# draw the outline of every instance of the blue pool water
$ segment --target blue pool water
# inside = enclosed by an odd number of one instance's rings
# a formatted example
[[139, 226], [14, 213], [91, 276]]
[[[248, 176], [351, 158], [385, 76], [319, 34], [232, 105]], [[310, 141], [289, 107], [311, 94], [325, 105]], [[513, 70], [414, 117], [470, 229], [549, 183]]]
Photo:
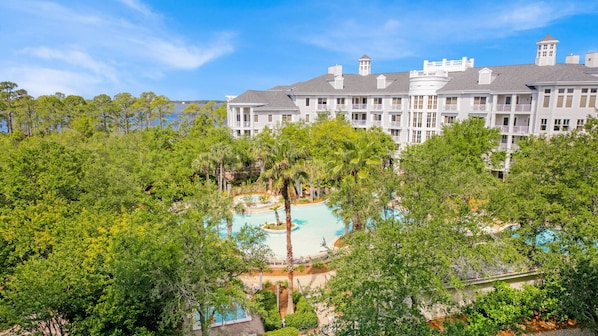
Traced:
[[[248, 315], [246, 310], [237, 304], [234, 304], [231, 308], [231, 310], [227, 312], [224, 316], [216, 312], [214, 315], [214, 320], [212, 324], [213, 326], [217, 326], [225, 324], [230, 324], [248, 321], [252, 318]], [[200, 314], [196, 313], [196, 321], [199, 321], [199, 315]]]
[[[322, 245], [323, 241], [328, 248], [333, 248], [333, 245], [337, 238], [344, 234], [344, 225], [331, 211], [324, 202], [319, 204], [299, 205], [292, 205], [291, 210], [291, 214], [292, 222], [296, 224], [298, 228], [292, 232], [291, 236], [293, 248], [293, 254], [295, 258], [304, 258], [327, 251]], [[233, 217], [233, 232], [238, 232], [242, 225], [246, 223], [253, 226], [262, 226], [264, 222], [275, 223], [275, 216], [274, 211], [266, 211], [262, 212], [244, 215], [235, 214]], [[267, 243], [273, 251], [277, 259], [286, 259], [286, 233], [283, 229], [280, 233], [269, 233]], [[285, 215], [284, 206], [278, 209], [280, 221], [284, 223], [285, 219]]]

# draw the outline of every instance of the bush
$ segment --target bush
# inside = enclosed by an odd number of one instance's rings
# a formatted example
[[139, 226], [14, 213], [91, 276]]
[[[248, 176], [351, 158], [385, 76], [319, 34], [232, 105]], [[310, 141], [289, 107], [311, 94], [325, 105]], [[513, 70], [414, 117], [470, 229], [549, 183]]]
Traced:
[[296, 309], [296, 313], [287, 315], [285, 318], [286, 326], [294, 327], [300, 330], [307, 330], [316, 328], [319, 324], [317, 315], [313, 307], [306, 298], [296, 291], [293, 295], [293, 302], [297, 297]]
[[261, 335], [264, 336], [298, 336], [299, 334], [299, 330], [295, 328], [291, 327], [287, 327], [273, 331], [269, 331]]
[[274, 330], [278, 329], [282, 327], [282, 320], [278, 308], [276, 304], [276, 294], [269, 290], [262, 290], [257, 292], [255, 298], [263, 321], [264, 327], [266, 331]]
[[303, 331], [304, 330], [315, 329], [318, 325], [318, 318], [316, 312], [309, 312], [305, 313], [300, 313], [290, 314], [285, 317], [286, 326], [293, 327]]

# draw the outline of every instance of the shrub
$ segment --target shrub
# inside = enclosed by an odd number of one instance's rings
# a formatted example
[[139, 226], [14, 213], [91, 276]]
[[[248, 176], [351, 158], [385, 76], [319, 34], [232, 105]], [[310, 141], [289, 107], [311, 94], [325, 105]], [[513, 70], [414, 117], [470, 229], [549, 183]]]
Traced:
[[278, 329], [282, 327], [282, 321], [276, 302], [276, 295], [272, 291], [268, 290], [262, 290], [257, 292], [255, 297], [264, 325], [265, 330], [268, 331]]
[[315, 328], [318, 326], [318, 318], [315, 310], [308, 300], [299, 293], [294, 291], [293, 296], [293, 302], [297, 298], [296, 307], [296, 313], [287, 315], [285, 318], [286, 326], [294, 327], [300, 330], [307, 330]]
[[287, 327], [273, 331], [269, 331], [261, 335], [264, 336], [298, 336], [299, 334], [299, 330], [293, 327]]
[[316, 312], [307, 312], [305, 313], [298, 313], [290, 314], [285, 317], [286, 326], [292, 327], [296, 328], [300, 330], [307, 330], [316, 328], [318, 325], [318, 318]]

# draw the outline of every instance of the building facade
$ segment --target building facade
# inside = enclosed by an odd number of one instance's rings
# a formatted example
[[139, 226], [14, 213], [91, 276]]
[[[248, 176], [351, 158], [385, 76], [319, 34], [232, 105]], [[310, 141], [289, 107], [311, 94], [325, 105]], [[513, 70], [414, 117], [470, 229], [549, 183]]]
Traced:
[[371, 73], [371, 59], [366, 55], [359, 58], [359, 74], [344, 74], [340, 65], [331, 66], [324, 75], [288, 86], [281, 86], [263, 91], [248, 91], [236, 97], [228, 97], [228, 125], [236, 135], [255, 135], [265, 127], [273, 128], [282, 123], [302, 120], [308, 123], [314, 122], [321, 114], [332, 117], [343, 115], [356, 128], [380, 127], [394, 138], [399, 150], [410, 144], [420, 143], [441, 131], [442, 126], [472, 117], [484, 118], [487, 127], [498, 127], [501, 133], [500, 148], [509, 151], [516, 149], [518, 141], [529, 135], [555, 134], [583, 127], [589, 115], [597, 117], [598, 79], [598, 51], [585, 54], [585, 64], [580, 64], [580, 55], [568, 55], [564, 64], [556, 64], [557, 40], [548, 35], [536, 43], [535, 64], [497, 66], [474, 68], [474, 60], [465, 57], [460, 60], [424, 61], [422, 70], [376, 74]]

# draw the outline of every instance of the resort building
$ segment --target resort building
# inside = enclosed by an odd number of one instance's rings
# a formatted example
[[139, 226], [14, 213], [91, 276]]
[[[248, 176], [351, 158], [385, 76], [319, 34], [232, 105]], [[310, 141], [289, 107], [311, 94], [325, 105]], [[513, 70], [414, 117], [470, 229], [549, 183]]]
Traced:
[[394, 138], [399, 150], [410, 144], [420, 143], [440, 132], [443, 125], [473, 117], [484, 118], [487, 127], [498, 127], [501, 133], [500, 148], [509, 151], [516, 149], [518, 141], [529, 135], [553, 134], [583, 127], [588, 115], [597, 116], [598, 78], [598, 52], [586, 53], [584, 65], [580, 63], [580, 55], [568, 55], [564, 64], [557, 64], [556, 57], [558, 40], [548, 35], [536, 43], [535, 64], [496, 66], [474, 68], [474, 59], [464, 57], [460, 60], [424, 61], [422, 70], [373, 74], [371, 70], [372, 60], [366, 55], [359, 58], [359, 74], [344, 74], [341, 65], [329, 66], [327, 73], [306, 81], [262, 91], [249, 90], [236, 97], [228, 97], [228, 125], [236, 135], [255, 135], [265, 127], [273, 128], [278, 124], [302, 120], [308, 123], [313, 122], [321, 115], [332, 116], [343, 115], [356, 128], [380, 127]]

